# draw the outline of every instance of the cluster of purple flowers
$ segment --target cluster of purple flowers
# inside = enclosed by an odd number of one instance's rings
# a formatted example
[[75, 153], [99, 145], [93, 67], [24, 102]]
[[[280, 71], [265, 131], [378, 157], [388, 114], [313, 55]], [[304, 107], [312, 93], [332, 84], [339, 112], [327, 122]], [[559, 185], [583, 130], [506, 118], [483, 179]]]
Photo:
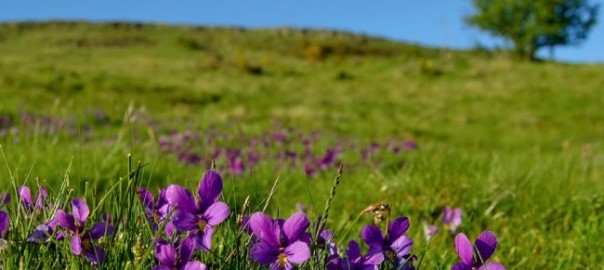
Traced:
[[[202, 165], [209, 167], [211, 162], [215, 161], [226, 166], [218, 170], [238, 175], [259, 165], [264, 161], [269, 161], [279, 169], [288, 168], [303, 172], [310, 177], [315, 176], [318, 172], [327, 170], [336, 166], [344, 155], [358, 156], [345, 163], [352, 168], [359, 163], [375, 167], [384, 165], [384, 158], [396, 156], [406, 151], [416, 150], [417, 144], [411, 140], [392, 139], [383, 143], [373, 142], [364, 145], [353, 139], [337, 138], [330, 143], [326, 140], [322, 140], [321, 133], [316, 131], [309, 134], [293, 129], [282, 128], [278, 126], [273, 130], [257, 136], [234, 136], [230, 134], [222, 133], [212, 129], [195, 132], [188, 130], [182, 132], [172, 131], [159, 137], [159, 144], [162, 150], [176, 156], [181, 163], [192, 165]], [[200, 145], [207, 146], [200, 149]]]
[[[382, 269], [416, 270], [418, 258], [413, 252], [414, 241], [406, 234], [411, 225], [409, 218], [403, 216], [390, 221], [383, 230], [374, 225], [367, 225], [362, 228], [359, 235], [362, 243], [353, 240], [349, 241], [347, 247], [339, 247], [334, 240], [334, 232], [324, 228], [313, 238], [310, 228], [320, 229], [316, 226], [311, 226], [311, 222], [303, 211], [298, 211], [286, 219], [275, 219], [262, 212], [257, 212], [240, 220], [241, 230], [249, 234], [249, 256], [255, 264], [267, 266], [271, 269], [285, 269], [304, 268], [312, 259], [327, 270]], [[155, 233], [151, 243], [154, 248], [155, 270], [204, 270], [209, 268], [197, 258], [196, 252], [211, 254], [214, 232], [218, 226], [227, 220], [231, 213], [229, 206], [220, 200], [223, 188], [222, 178], [216, 171], [210, 170], [205, 173], [198, 187], [196, 196], [186, 188], [173, 184], [161, 189], [156, 199], [152, 192], [143, 187], [137, 187], [136, 191], [150, 229]], [[46, 222], [39, 225], [25, 238], [28, 244], [45, 244], [67, 241], [71, 254], [82, 257], [94, 266], [100, 265], [108, 256], [99, 241], [104, 237], [112, 235], [115, 229], [110, 223], [111, 218], [105, 215], [102, 220], [91, 225], [90, 217], [91, 212], [86, 202], [78, 197], [70, 201], [70, 212], [64, 206], [47, 203], [49, 194], [45, 187], [40, 187], [35, 198], [27, 185], [18, 188], [19, 206], [17, 210], [33, 221], [47, 218]], [[464, 233], [456, 234], [455, 245], [460, 261], [452, 266], [452, 270], [480, 269], [501, 270], [506, 269], [502, 264], [488, 261], [496, 250], [497, 237], [491, 231], [483, 231], [473, 245]], [[443, 225], [453, 233], [462, 222], [462, 210], [445, 207], [443, 215]], [[0, 210], [0, 254], [10, 246], [6, 238], [11, 223], [8, 211]], [[7, 194], [0, 194], [0, 209], [6, 208], [12, 198]], [[361, 244], [366, 246], [364, 254]]]

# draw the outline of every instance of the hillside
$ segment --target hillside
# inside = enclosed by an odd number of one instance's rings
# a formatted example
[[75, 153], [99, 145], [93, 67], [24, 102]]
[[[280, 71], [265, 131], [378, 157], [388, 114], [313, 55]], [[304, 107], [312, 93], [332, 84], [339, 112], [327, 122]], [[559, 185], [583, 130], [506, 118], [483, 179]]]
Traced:
[[[501, 242], [496, 259], [512, 269], [596, 269], [604, 258], [599, 242], [604, 226], [603, 208], [604, 144], [604, 65], [520, 62], [501, 52], [436, 49], [343, 32], [297, 29], [248, 29], [115, 23], [59, 22], [0, 24], [0, 142], [1, 148], [0, 184], [16, 191], [16, 183], [39, 183], [56, 188], [64, 180], [71, 180], [70, 192], [91, 198], [97, 198], [128, 173], [127, 154], [146, 165], [143, 178], [151, 188], [174, 182], [193, 187], [203, 174], [202, 158], [169, 151], [175, 141], [214, 158], [212, 142], [222, 147], [217, 162], [220, 170], [225, 168], [229, 155], [254, 148], [265, 137], [265, 145], [282, 145], [301, 139], [291, 148], [275, 154], [270, 146], [266, 156], [280, 158], [279, 162], [271, 160], [245, 172], [225, 173], [224, 201], [238, 206], [249, 193], [254, 204], [259, 205], [278, 176], [281, 182], [269, 211], [288, 213], [301, 201], [314, 210], [322, 208], [337, 167], [333, 160], [312, 178], [300, 169], [289, 169], [288, 153], [299, 158], [308, 138], [320, 137], [311, 149], [326, 160], [330, 151], [342, 147], [397, 147], [404, 140], [408, 149], [376, 157], [377, 162], [355, 167], [348, 164], [360, 164], [365, 152], [341, 155], [345, 170], [329, 225], [343, 230], [369, 204], [386, 198], [396, 213], [415, 217], [410, 235], [422, 239], [421, 221], [437, 222], [443, 205], [459, 206], [465, 210], [463, 229], [476, 235], [486, 227], [497, 232]], [[455, 253], [427, 253], [426, 268], [443, 270], [457, 259]], [[446, 234], [430, 247], [453, 248], [453, 241]], [[254, 142], [240, 147], [240, 141]]]

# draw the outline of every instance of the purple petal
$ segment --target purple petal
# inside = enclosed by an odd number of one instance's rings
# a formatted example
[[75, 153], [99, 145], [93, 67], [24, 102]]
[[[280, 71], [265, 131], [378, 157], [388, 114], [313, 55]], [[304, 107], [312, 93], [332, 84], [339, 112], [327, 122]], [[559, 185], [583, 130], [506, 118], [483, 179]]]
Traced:
[[158, 260], [161, 265], [167, 266], [171, 268], [177, 266], [177, 256], [176, 249], [170, 244], [157, 244], [156, 249], [155, 258]]
[[222, 191], [223, 185], [222, 180], [219, 174], [212, 170], [208, 170], [205, 174], [199, 186], [198, 191], [199, 196], [200, 200], [200, 205], [198, 206], [202, 209], [207, 209], [211, 205], [218, 200]]
[[445, 207], [443, 211], [443, 217], [442, 222], [445, 224], [449, 224], [451, 222], [452, 218], [452, 211], [449, 207]]
[[0, 211], [0, 238], [4, 238], [9, 228], [10, 220], [8, 213], [7, 213], [4, 211]]
[[474, 262], [473, 259], [473, 245], [464, 233], [458, 233], [455, 239], [455, 244], [457, 252], [463, 264], [467, 265], [468, 266], [472, 266]]
[[95, 246], [90, 250], [85, 250], [84, 249], [83, 254], [89, 262], [90, 261], [93, 265], [97, 265], [101, 263], [105, 259], [106, 255], [105, 252], [99, 247]]
[[361, 237], [365, 242], [367, 245], [372, 246], [383, 246], [384, 244], [384, 239], [382, 233], [379, 228], [376, 227], [372, 225], [367, 225], [362, 229], [361, 233]]
[[230, 214], [230, 210], [227, 204], [223, 202], [215, 202], [204, 212], [204, 216], [206, 219], [209, 225], [214, 226], [218, 225], [228, 218]]
[[376, 266], [381, 264], [385, 259], [383, 250], [381, 247], [375, 246], [374, 247], [370, 247], [369, 252], [368, 250], [367, 254], [364, 258], [364, 263], [368, 265], [372, 265]]
[[395, 253], [396, 253], [398, 258], [402, 258], [410, 254], [413, 246], [413, 241], [408, 237], [403, 235], [394, 241], [392, 243], [390, 246]]
[[63, 211], [64, 210], [58, 209], [56, 215], [56, 219], [59, 225], [63, 227], [68, 229], [73, 232], [76, 232], [77, 228], [76, 229], [74, 217], [70, 215]]
[[410, 225], [409, 219], [406, 217], [401, 217], [391, 222], [390, 222], [388, 230], [388, 238], [391, 239], [397, 239], [406, 233]]
[[301, 241], [296, 241], [285, 248], [284, 252], [286, 255], [288, 261], [295, 264], [301, 264], [307, 261], [310, 257], [310, 250], [308, 244]]
[[475, 245], [478, 252], [479, 258], [475, 258], [480, 262], [484, 262], [488, 260], [492, 255], [495, 251], [497, 246], [497, 239], [494, 233], [490, 231], [485, 231], [480, 234], [475, 242]]
[[79, 198], [75, 198], [77, 199], [72, 200], [71, 204], [72, 206], [72, 211], [74, 219], [79, 222], [80, 226], [82, 226], [83, 227], [88, 217], [89, 213], [89, 209], [85, 201]]
[[213, 232], [213, 228], [210, 226], [206, 226], [205, 230], [203, 231], [199, 231], [196, 233], [196, 237], [197, 243], [196, 248], [204, 252], [210, 251], [211, 247]]
[[331, 243], [333, 239], [333, 233], [332, 231], [328, 229], [325, 229], [321, 231], [319, 235], [319, 241], [323, 241], [325, 243]]
[[138, 190], [139, 199], [140, 199], [145, 211], [150, 212], [154, 211], [153, 210], [153, 206], [154, 200], [153, 194], [145, 188], [141, 186]]
[[21, 202], [28, 208], [31, 208], [33, 205], [30, 188], [27, 186], [21, 186], [18, 191]]
[[97, 240], [102, 237], [108, 235], [113, 234], [114, 230], [113, 226], [104, 222], [100, 222], [95, 224], [94, 224], [92, 228], [88, 231], [87, 235], [93, 240]]
[[251, 257], [254, 261], [264, 265], [267, 265], [277, 261], [279, 254], [278, 248], [270, 244], [265, 242], [259, 241], [252, 248], [250, 254]]
[[198, 261], [191, 261], [193, 262], [189, 262], [180, 270], [205, 270], [207, 269], [206, 265], [205, 265]]
[[356, 261], [361, 258], [361, 250], [359, 245], [356, 241], [352, 240], [349, 242], [347, 253], [347, 256], [350, 261]]
[[170, 267], [162, 265], [157, 265], [159, 266], [155, 266], [151, 269], [154, 270], [173, 270]]
[[454, 265], [453, 265], [451, 269], [452, 270], [472, 270], [472, 267], [467, 265], [463, 263], [458, 263]]
[[300, 240], [302, 235], [310, 225], [310, 223], [306, 215], [302, 212], [297, 212], [291, 216], [284, 222], [283, 227], [283, 232], [287, 239], [287, 243], [292, 243], [296, 241]]
[[281, 232], [277, 222], [265, 214], [260, 212], [255, 212], [250, 218], [249, 224], [255, 236], [259, 239], [275, 247], [279, 247], [280, 243], [279, 239]]
[[196, 205], [195, 200], [192, 195], [191, 192], [183, 187], [176, 185], [171, 185], [167, 187], [165, 196], [167, 201], [171, 204], [177, 207], [177, 210], [191, 213], [195, 213], [200, 212]]
[[191, 237], [186, 237], [182, 242], [180, 245], [179, 252], [179, 256], [181, 263], [188, 262], [190, 259], [194, 251], [195, 247], [195, 241], [196, 240]]
[[[492, 262], [487, 264], [483, 267], [487, 270], [506, 270], [506, 268], [501, 264]], [[482, 268], [480, 269], [482, 270]]]
[[198, 223], [201, 219], [196, 215], [190, 212], [181, 211], [177, 211], [172, 222], [175, 227], [183, 231], [189, 231], [194, 230], [198, 228]]
[[38, 210], [42, 210], [43, 206], [44, 206], [44, 202], [48, 196], [48, 192], [46, 188], [44, 187], [40, 187], [39, 189], [38, 196], [37, 196], [35, 208]]
[[79, 235], [74, 235], [70, 242], [70, 248], [71, 252], [75, 255], [79, 255], [83, 252], [82, 251], [81, 239]]

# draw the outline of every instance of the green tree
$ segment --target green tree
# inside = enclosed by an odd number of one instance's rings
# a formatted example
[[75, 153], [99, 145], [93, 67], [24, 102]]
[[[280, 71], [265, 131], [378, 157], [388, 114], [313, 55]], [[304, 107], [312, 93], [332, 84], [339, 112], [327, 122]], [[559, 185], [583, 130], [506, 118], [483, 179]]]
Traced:
[[475, 26], [492, 34], [510, 40], [514, 45], [514, 52], [519, 56], [526, 59], [535, 59], [535, 53], [539, 48], [549, 47], [553, 56], [553, 47], [561, 45], [573, 45], [578, 44], [586, 39], [589, 32], [595, 24], [599, 8], [598, 4], [592, 4], [587, 0], [472, 0], [477, 12], [465, 18], [468, 24]]

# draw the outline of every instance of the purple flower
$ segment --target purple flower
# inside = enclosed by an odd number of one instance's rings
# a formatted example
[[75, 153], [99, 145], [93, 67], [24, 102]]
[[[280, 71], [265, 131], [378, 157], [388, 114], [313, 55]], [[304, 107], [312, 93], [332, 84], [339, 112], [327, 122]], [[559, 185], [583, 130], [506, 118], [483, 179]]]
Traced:
[[[48, 242], [53, 234], [58, 224], [57, 218], [53, 218], [47, 223], [38, 225], [35, 229], [33, 233], [29, 234], [26, 241], [30, 243], [36, 243], [40, 244]], [[64, 238], [63, 232], [58, 231], [54, 238], [60, 241]]]
[[0, 207], [8, 205], [10, 202], [11, 197], [10, 196], [8, 193], [0, 193]]
[[333, 240], [333, 233], [332, 231], [327, 229], [323, 229], [320, 233], [318, 239], [317, 238], [318, 246], [319, 248], [324, 249], [328, 249], [330, 255], [337, 255], [337, 248], [336, 244]]
[[461, 208], [458, 208], [452, 209], [446, 206], [443, 212], [443, 217], [442, 221], [452, 234], [453, 234], [462, 222], [462, 212]]
[[161, 243], [156, 245], [156, 249], [155, 258], [159, 261], [159, 265], [154, 267], [153, 270], [204, 270], [208, 268], [205, 265], [198, 261], [190, 261], [192, 255], [194, 251], [195, 245], [194, 239], [187, 237], [182, 242], [177, 248], [174, 244], [166, 243]]
[[10, 223], [10, 219], [8, 213], [4, 211], [0, 211], [0, 239], [4, 239], [5, 236], [8, 231]]
[[372, 248], [380, 251], [388, 261], [398, 266], [405, 265], [404, 269], [413, 269], [411, 264], [414, 259], [411, 255], [411, 250], [413, 246], [413, 241], [408, 237], [405, 234], [410, 225], [409, 221], [407, 217], [401, 217], [389, 223], [388, 233], [385, 237], [379, 228], [372, 225], [368, 225], [363, 228], [361, 232], [361, 238]]
[[406, 141], [405, 141], [403, 145], [404, 145], [405, 149], [409, 150], [413, 150], [417, 149], [418, 145], [417, 144], [414, 140], [408, 140]]
[[327, 150], [324, 156], [320, 158], [319, 157], [318, 163], [319, 167], [323, 170], [325, 170], [334, 163], [334, 162], [336, 158], [336, 151], [332, 149], [327, 149]]
[[426, 223], [424, 221], [423, 225], [425, 237], [427, 241], [431, 239], [433, 235], [434, 235], [438, 232], [439, 228], [435, 225]]
[[93, 242], [106, 235], [112, 234], [114, 230], [113, 226], [104, 222], [100, 222], [95, 224], [88, 230], [85, 229], [85, 224], [88, 218], [89, 212], [89, 208], [84, 200], [77, 198], [71, 201], [73, 215], [68, 214], [64, 211], [60, 209], [57, 212], [57, 220], [60, 225], [73, 233], [70, 243], [71, 252], [76, 255], [82, 255], [94, 265], [97, 265], [105, 259], [105, 253], [100, 247], [96, 246]]
[[172, 222], [177, 229], [184, 231], [189, 231], [195, 236], [196, 242], [196, 248], [207, 252], [211, 247], [211, 241], [213, 233], [213, 227], [222, 223], [230, 214], [230, 208], [223, 202], [218, 201], [222, 191], [222, 180], [219, 174], [211, 170], [205, 174], [198, 188], [199, 201], [197, 203], [189, 190], [177, 185], [170, 185], [166, 190], [166, 198], [169, 203], [177, 207], [177, 209]]
[[18, 191], [20, 200], [25, 207], [27, 211], [31, 212], [35, 210], [36, 211], [40, 211], [43, 209], [45, 200], [48, 196], [48, 192], [45, 187], [40, 187], [35, 203], [33, 202], [30, 188], [26, 186], [21, 186]]
[[492, 255], [495, 251], [497, 246], [497, 239], [494, 233], [490, 231], [483, 231], [478, 237], [473, 246], [466, 235], [462, 233], [458, 234], [455, 239], [455, 244], [458, 256], [462, 261], [452, 266], [451, 270], [471, 270], [475, 269], [496, 270], [505, 270], [504, 266], [498, 263], [485, 263]]
[[379, 251], [371, 247], [366, 256], [362, 256], [361, 251], [359, 244], [355, 241], [351, 240], [348, 245], [347, 256], [346, 258], [335, 258], [331, 255], [328, 259], [327, 268], [329, 270], [375, 270], [379, 269], [379, 265], [384, 261], [383, 254]]
[[308, 242], [304, 239], [306, 235], [306, 229], [310, 226], [310, 222], [304, 213], [300, 212], [295, 213], [282, 223], [278, 220], [274, 220], [265, 214], [260, 212], [252, 214], [249, 223], [254, 235], [258, 240], [251, 250], [251, 256], [254, 261], [264, 265], [270, 265], [270, 269], [293, 269], [293, 264], [301, 264], [307, 261], [310, 257], [310, 250]]
[[[170, 211], [170, 205], [166, 198], [166, 189], [161, 190], [158, 196], [157, 201], [155, 201], [153, 194], [147, 189], [143, 187], [139, 187], [137, 191], [145, 212], [148, 221], [150, 225], [153, 232], [158, 232], [157, 231], [161, 225], [166, 219]], [[171, 227], [169, 223], [165, 226], [167, 228]]]

